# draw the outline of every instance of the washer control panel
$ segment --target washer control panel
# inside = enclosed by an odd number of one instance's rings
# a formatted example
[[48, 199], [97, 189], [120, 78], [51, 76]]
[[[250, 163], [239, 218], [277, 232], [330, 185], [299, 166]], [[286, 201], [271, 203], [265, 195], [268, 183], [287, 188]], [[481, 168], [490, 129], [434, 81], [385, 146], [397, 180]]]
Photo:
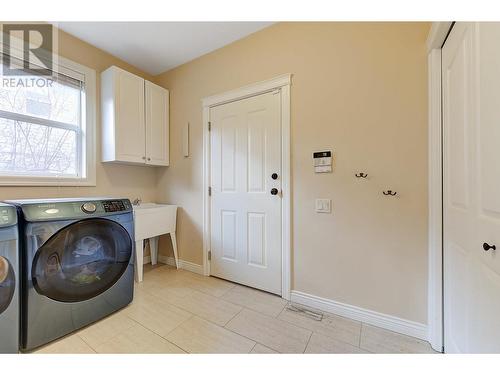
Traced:
[[[27, 222], [63, 220], [86, 218], [100, 216], [98, 215], [107, 216], [118, 214], [133, 213], [132, 206], [129, 199], [97, 198], [92, 199], [84, 198], [64, 198], [66, 199], [25, 200], [13, 201], [22, 211]], [[7, 222], [8, 210], [4, 209], [4, 205], [0, 202], [0, 227], [5, 226], [3, 221]], [[17, 217], [16, 208], [9, 206], [12, 219], [16, 221]]]
[[15, 225], [17, 222], [17, 215], [15, 207], [6, 205], [0, 203], [0, 227], [5, 227]]
[[86, 213], [93, 213], [95, 212], [97, 208], [95, 204], [91, 202], [85, 202], [81, 207], [82, 211]]
[[102, 202], [105, 212], [112, 212], [125, 211], [126, 209], [124, 202], [121, 200], [113, 200], [111, 201], [104, 201]]

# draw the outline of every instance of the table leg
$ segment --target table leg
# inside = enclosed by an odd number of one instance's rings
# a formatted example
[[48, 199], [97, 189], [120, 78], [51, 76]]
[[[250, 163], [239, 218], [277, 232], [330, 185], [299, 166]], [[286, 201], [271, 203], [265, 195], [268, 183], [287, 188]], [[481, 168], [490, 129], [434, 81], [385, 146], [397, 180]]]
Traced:
[[157, 264], [158, 254], [158, 241], [159, 237], [153, 237], [149, 239], [150, 250], [151, 254], [151, 263], [152, 265], [156, 265]]
[[178, 254], [177, 249], [177, 245], [176, 236], [175, 232], [170, 233], [170, 234], [172, 245], [174, 256], [176, 267], [178, 269], [179, 269]]
[[143, 240], [138, 240], [140, 241], [135, 241], [135, 255], [136, 253], [135, 260], [135, 278], [136, 282], [142, 282], [143, 280], [143, 251], [144, 253], [143, 244]]

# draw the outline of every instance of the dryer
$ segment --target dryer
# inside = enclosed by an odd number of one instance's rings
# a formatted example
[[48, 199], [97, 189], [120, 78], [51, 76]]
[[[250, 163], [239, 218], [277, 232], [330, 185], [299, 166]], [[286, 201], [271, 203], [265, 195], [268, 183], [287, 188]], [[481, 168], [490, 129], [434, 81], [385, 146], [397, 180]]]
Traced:
[[19, 348], [19, 262], [17, 216], [15, 207], [0, 203], [0, 353], [18, 353]]
[[20, 236], [22, 240], [21, 259], [22, 282], [21, 343], [21, 350], [31, 350], [92, 323], [128, 305], [133, 300], [134, 278], [134, 234], [132, 206], [128, 199], [97, 198], [78, 198], [74, 199], [29, 200], [9, 201], [18, 208]]

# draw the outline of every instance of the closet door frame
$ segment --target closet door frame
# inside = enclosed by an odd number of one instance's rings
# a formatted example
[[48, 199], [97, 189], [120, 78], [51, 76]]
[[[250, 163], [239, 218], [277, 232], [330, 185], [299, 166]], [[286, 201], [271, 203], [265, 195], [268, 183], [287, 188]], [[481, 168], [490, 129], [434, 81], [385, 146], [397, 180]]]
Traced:
[[428, 65], [428, 154], [428, 191], [429, 195], [428, 206], [428, 302], [428, 341], [435, 350], [444, 352], [443, 327], [443, 190], [443, 163], [442, 126], [442, 83], [441, 79], [442, 67], [441, 63], [442, 49], [447, 37], [453, 26], [454, 22], [433, 22], [427, 41]]

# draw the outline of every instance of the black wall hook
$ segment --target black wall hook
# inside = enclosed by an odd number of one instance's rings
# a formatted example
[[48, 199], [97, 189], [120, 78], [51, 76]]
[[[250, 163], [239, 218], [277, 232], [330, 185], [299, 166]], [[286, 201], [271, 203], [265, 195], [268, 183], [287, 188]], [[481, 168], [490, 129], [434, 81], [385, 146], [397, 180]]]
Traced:
[[360, 173], [356, 173], [355, 176], [355, 177], [360, 178], [365, 178], [369, 175], [368, 174], [361, 172]]
[[390, 195], [390, 196], [394, 196], [398, 193], [397, 192], [390, 190], [386, 190], [388, 191], [383, 191], [383, 194], [387, 196]]

